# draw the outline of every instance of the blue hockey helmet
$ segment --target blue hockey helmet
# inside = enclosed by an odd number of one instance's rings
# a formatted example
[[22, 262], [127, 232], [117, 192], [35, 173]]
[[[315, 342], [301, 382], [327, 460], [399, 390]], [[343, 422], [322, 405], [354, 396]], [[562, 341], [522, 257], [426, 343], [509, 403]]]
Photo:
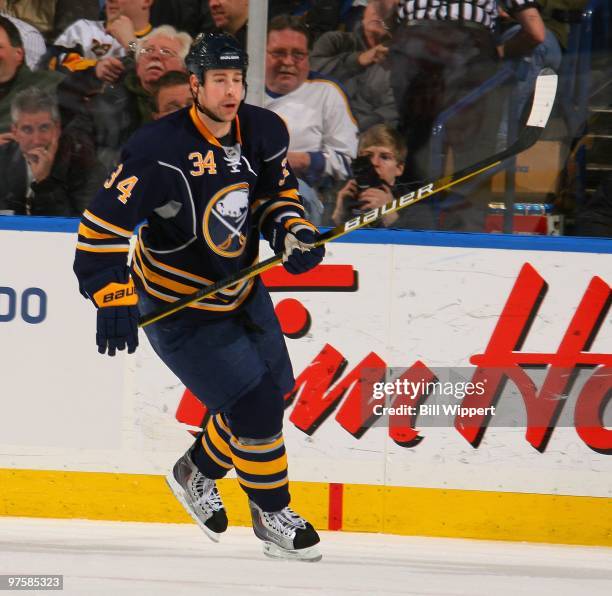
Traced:
[[204, 75], [207, 70], [218, 69], [237, 69], [241, 70], [245, 79], [248, 65], [248, 55], [233, 35], [225, 33], [207, 33], [198, 35], [191, 47], [185, 61], [188, 70], [197, 77], [199, 81], [203, 81]]

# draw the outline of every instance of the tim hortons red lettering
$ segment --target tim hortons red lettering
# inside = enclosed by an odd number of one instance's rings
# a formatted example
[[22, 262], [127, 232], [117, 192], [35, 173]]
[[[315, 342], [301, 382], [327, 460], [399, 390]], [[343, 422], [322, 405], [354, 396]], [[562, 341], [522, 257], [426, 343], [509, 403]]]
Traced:
[[[531, 265], [525, 264], [520, 271], [484, 352], [473, 356], [469, 361], [477, 367], [471, 380], [474, 385], [486, 387], [483, 394], [474, 393], [466, 396], [461, 405], [467, 408], [485, 408], [496, 404], [507, 381], [515, 384], [523, 400], [527, 416], [526, 440], [538, 450], [545, 451], [572, 384], [578, 367], [599, 367], [582, 388], [575, 407], [575, 426], [580, 437], [593, 450], [612, 454], [612, 431], [603, 426], [603, 413], [612, 396], [612, 355], [589, 352], [610, 306], [611, 288], [598, 276], [591, 280], [555, 353], [528, 353], [521, 350], [547, 289], [546, 282]], [[308, 367], [298, 376], [294, 390], [286, 396], [286, 407], [296, 402], [289, 419], [306, 434], [313, 434], [346, 397], [334, 419], [345, 429], [359, 439], [377, 417], [372, 414], [374, 404], [372, 384], [384, 379], [386, 364], [377, 354], [371, 353], [339, 382], [347, 364], [343, 354], [327, 343]], [[299, 336], [309, 322], [309, 313], [299, 301], [288, 299], [277, 304], [277, 313], [284, 331]], [[389, 435], [398, 445], [415, 447], [423, 438], [415, 428], [416, 416], [397, 415], [389, 418]], [[478, 448], [490, 421], [487, 415], [455, 418], [455, 427], [474, 447]], [[196, 426], [205, 424], [206, 408], [187, 390], [177, 412], [177, 420]], [[337, 291], [356, 291], [356, 273], [349, 267], [339, 270], [343, 277], [337, 289], [333, 287], [332, 281], [315, 276], [303, 279], [304, 285], [320, 289], [327, 284]], [[422, 362], [418, 361], [399, 378], [416, 383], [433, 381], [436, 377]], [[279, 267], [268, 280], [272, 290], [289, 289], [288, 283], [304, 276], [286, 277]], [[546, 376], [539, 391], [525, 370], [529, 367], [546, 367]], [[427, 395], [419, 395], [405, 404], [419, 406]], [[395, 408], [405, 403], [406, 396], [399, 396], [392, 404]]]
[[[405, 447], [414, 447], [420, 443], [424, 437], [415, 429], [417, 414], [412, 415], [393, 415], [389, 417], [389, 435], [392, 440], [399, 445]], [[426, 387], [427, 383], [436, 381], [436, 376], [424, 363], [418, 361], [399, 377], [400, 381], [406, 380], [409, 383], [414, 383], [414, 386]], [[405, 394], [400, 395], [394, 400], [392, 405], [396, 408], [405, 405], [414, 407], [416, 412], [418, 412], [420, 404], [426, 402], [427, 396], [423, 391], [417, 395], [412, 397]]]
[[[525, 405], [527, 416], [526, 440], [541, 452], [545, 450], [565, 402], [563, 398], [571, 389], [577, 366], [612, 365], [612, 355], [592, 353], [588, 351], [609, 309], [611, 289], [600, 277], [593, 277], [555, 353], [529, 353], [520, 351], [547, 288], [546, 282], [531, 265], [525, 264], [522, 268], [498, 321], [484, 353], [473, 356], [470, 361], [477, 366], [472, 382], [483, 382], [486, 388], [483, 395], [468, 395], [461, 404], [466, 407], [486, 407], [496, 403], [506, 381], [511, 380], [520, 392]], [[455, 421], [456, 429], [476, 448], [484, 436], [489, 420], [487, 416], [474, 416], [470, 418], [458, 416]], [[537, 367], [547, 367], [546, 377], [539, 391], [522, 367]], [[590, 397], [586, 397], [585, 391], [592, 390], [584, 386], [581, 397], [589, 406], [585, 406], [585, 411], [594, 408]], [[598, 406], [606, 396], [602, 392]], [[612, 442], [608, 439], [607, 448], [612, 448]], [[600, 387], [593, 383], [592, 388]]]
[[588, 447], [594, 450], [607, 455], [612, 454], [612, 430], [603, 427], [603, 414], [612, 397], [612, 366], [603, 366], [597, 368], [585, 384], [577, 401], [574, 414], [575, 427], [578, 434]]
[[[286, 397], [290, 402], [297, 398], [290, 419], [297, 427], [311, 436], [331, 414], [341, 401], [346, 396], [335, 417], [340, 426], [356, 438], [360, 438], [382, 414], [374, 414], [376, 405], [397, 407], [404, 404], [418, 407], [426, 398], [426, 394], [420, 394], [413, 399], [405, 395], [397, 396], [392, 403], [388, 404], [385, 397], [374, 398], [373, 384], [385, 379], [386, 364], [376, 353], [370, 353], [349, 373], [330, 390], [330, 388], [342, 374], [346, 365], [346, 359], [334, 348], [327, 344], [297, 379], [294, 390]], [[389, 416], [389, 436], [401, 446], [410, 447], [416, 446], [423, 438], [414, 428], [416, 416], [400, 414]], [[435, 375], [422, 362], [418, 361], [404, 373], [398, 380], [417, 383], [421, 380], [425, 383], [435, 379]]]
[[335, 417], [336, 421], [346, 430], [356, 438], [360, 438], [380, 416], [374, 414], [373, 409], [378, 404], [385, 406], [387, 401], [383, 398], [377, 399], [373, 397], [374, 389], [373, 384], [385, 380], [386, 370], [386, 363], [376, 354], [371, 352], [330, 392], [330, 396], [337, 396], [338, 402], [345, 393], [346, 398]]
[[347, 399], [336, 419], [344, 428], [356, 436], [363, 434], [363, 413], [361, 405], [362, 397], [366, 392], [372, 395], [373, 371], [379, 371], [376, 380], [384, 379], [385, 363], [376, 354], [371, 353], [363, 360], [340, 382], [330, 392], [329, 389], [341, 375], [346, 365], [346, 359], [334, 348], [327, 343], [310, 365], [298, 376], [294, 389], [287, 397], [289, 402], [297, 400], [289, 419], [300, 429], [310, 435], [325, 421], [346, 394]]
[[[290, 274], [281, 266], [275, 267], [262, 274], [262, 280], [270, 292], [299, 291], [356, 292], [358, 283], [357, 272], [349, 265], [320, 265], [311, 271], [297, 275]], [[307, 334], [311, 325], [310, 313], [301, 302], [293, 298], [288, 298], [276, 303], [275, 312], [285, 336], [291, 339], [299, 339]]]

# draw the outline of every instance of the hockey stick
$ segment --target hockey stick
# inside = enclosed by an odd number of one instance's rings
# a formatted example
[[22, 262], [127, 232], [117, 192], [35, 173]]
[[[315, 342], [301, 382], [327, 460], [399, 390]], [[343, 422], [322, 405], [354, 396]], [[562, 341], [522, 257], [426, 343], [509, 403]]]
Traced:
[[[497, 166], [504, 160], [525, 150], [534, 144], [540, 136], [546, 125], [553, 107], [557, 85], [557, 75], [548, 70], [541, 72], [537, 79], [531, 112], [525, 127], [516, 141], [508, 148], [467, 168], [434, 182], [430, 183], [391, 201], [382, 206], [355, 217], [319, 236], [314, 246], [320, 246], [355, 230], [373, 223], [387, 214], [393, 213], [475, 177]], [[282, 254], [277, 254], [265, 260], [243, 269], [228, 277], [220, 280], [143, 317], [139, 321], [139, 326], [144, 327], [177, 312], [198, 301], [237, 283], [254, 277], [282, 262]]]

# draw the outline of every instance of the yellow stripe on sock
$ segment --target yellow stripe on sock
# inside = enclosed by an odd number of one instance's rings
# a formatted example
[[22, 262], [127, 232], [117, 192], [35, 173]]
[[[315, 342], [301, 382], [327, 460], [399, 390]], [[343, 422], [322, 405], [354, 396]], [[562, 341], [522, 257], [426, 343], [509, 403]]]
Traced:
[[236, 469], [249, 474], [254, 474], [261, 476], [276, 474], [281, 472], [287, 469], [287, 457], [285, 452], [283, 455], [271, 461], [266, 462], [254, 461], [250, 461], [233, 455], [232, 460]]
[[215, 448], [229, 459], [231, 460], [233, 459], [233, 455], [230, 448], [228, 444], [219, 434], [211, 419], [208, 424], [206, 429], [206, 433], [211, 441]]
[[216, 463], [220, 466], [226, 469], [230, 469], [234, 466], [226, 462], [217, 457], [212, 451], [207, 444], [204, 436], [201, 441], [204, 449], [209, 457]]

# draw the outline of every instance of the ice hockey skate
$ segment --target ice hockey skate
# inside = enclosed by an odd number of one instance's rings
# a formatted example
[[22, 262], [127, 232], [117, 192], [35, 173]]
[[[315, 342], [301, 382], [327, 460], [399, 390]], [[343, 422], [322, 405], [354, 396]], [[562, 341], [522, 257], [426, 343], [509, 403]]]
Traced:
[[318, 549], [315, 545], [321, 540], [312, 525], [288, 507], [276, 512], [265, 512], [249, 499], [249, 505], [251, 513], [254, 533], [264, 543], [263, 551], [266, 556], [276, 559], [295, 560], [314, 562], [321, 560], [322, 556]]
[[228, 524], [227, 516], [219, 493], [214, 480], [206, 477], [200, 472], [192, 461], [191, 456], [192, 447], [176, 462], [171, 473], [167, 475], [166, 480], [173, 493], [191, 516], [212, 541], [219, 542], [220, 534], [226, 531]]

